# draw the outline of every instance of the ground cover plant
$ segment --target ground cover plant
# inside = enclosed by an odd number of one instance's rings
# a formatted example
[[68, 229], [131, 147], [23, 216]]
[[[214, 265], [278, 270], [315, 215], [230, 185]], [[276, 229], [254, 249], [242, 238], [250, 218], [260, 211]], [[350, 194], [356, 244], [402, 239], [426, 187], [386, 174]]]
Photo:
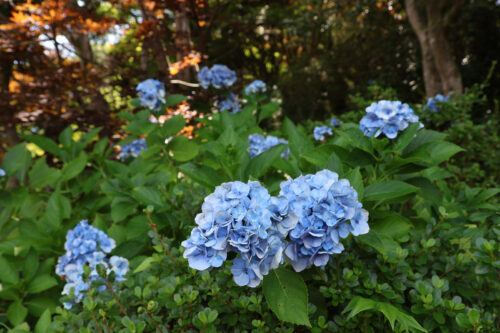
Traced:
[[[452, 173], [442, 166], [465, 150], [447, 139], [444, 133], [426, 128], [410, 106], [396, 101], [376, 101], [358, 116], [361, 124], [344, 121], [313, 127], [297, 125], [285, 117], [272, 132], [260, 127], [275, 116], [280, 106], [265, 89], [246, 89], [237, 112], [225, 110], [197, 119], [202, 125], [193, 139], [179, 134], [186, 124], [182, 116], [174, 116], [162, 123], [151, 121], [160, 107], [181, 103], [186, 97], [165, 93], [164, 86], [142, 83], [138, 85], [139, 98], [130, 101], [137, 111], [120, 113], [129, 135], [119, 142], [119, 152], [110, 145], [107, 138], [98, 139], [99, 128], [79, 134], [70, 126], [59, 135], [59, 143], [39, 134], [25, 134], [25, 142], [14, 147], [4, 156], [1, 199], [1, 300], [8, 308], [2, 326], [10, 332], [77, 332], [251, 331], [411, 331], [493, 331], [498, 324], [498, 252], [499, 222], [498, 187], [449, 186]], [[34, 143], [47, 154], [33, 158], [27, 146]], [[17, 187], [8, 186], [16, 178]]]

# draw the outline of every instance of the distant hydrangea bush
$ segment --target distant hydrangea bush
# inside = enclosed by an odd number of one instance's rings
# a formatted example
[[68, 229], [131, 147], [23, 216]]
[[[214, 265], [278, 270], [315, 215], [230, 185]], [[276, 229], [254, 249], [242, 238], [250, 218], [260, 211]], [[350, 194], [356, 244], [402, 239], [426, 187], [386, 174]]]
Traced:
[[382, 101], [372, 103], [366, 110], [367, 114], [360, 120], [360, 128], [366, 136], [377, 137], [382, 133], [388, 138], [393, 139], [397, 137], [399, 131], [406, 129], [411, 123], [419, 122], [419, 117], [415, 115], [413, 111], [408, 104], [397, 101], [380, 100]]
[[223, 111], [227, 110], [229, 112], [233, 114], [240, 112], [240, 105], [237, 96], [233, 93], [232, 92], [226, 97], [221, 97], [216, 103], [216, 107], [218, 107], [219, 111]]
[[331, 118], [330, 121], [330, 126], [335, 127], [336, 127], [340, 126], [340, 122], [335, 118]]
[[209, 88], [210, 85], [218, 89], [231, 87], [237, 80], [236, 73], [224, 65], [217, 64], [209, 68], [205, 66], [201, 69], [198, 74], [198, 80], [201, 86], [205, 89]]
[[190, 267], [199, 270], [204, 270], [214, 267], [220, 267], [226, 259], [228, 252], [237, 252], [240, 256], [233, 260], [233, 265], [231, 269], [235, 282], [241, 286], [256, 287], [270, 270], [277, 268], [282, 261], [282, 256], [285, 246], [284, 240], [289, 230], [295, 226], [296, 217], [288, 214], [288, 202], [282, 198], [271, 197], [268, 192], [259, 182], [253, 181], [246, 183], [236, 181], [220, 184], [213, 193], [206, 197], [202, 206], [202, 212], [196, 216], [195, 220], [197, 225], [192, 231], [190, 237], [181, 243], [185, 250], [183, 256], [188, 259]]
[[[284, 144], [288, 145], [288, 141], [282, 138], [278, 138], [270, 135], [266, 137], [262, 135], [258, 134], [252, 134], [248, 136], [249, 146], [247, 150], [252, 158], [266, 151], [275, 146], [280, 144]], [[283, 158], [288, 158], [290, 151], [288, 147], [279, 155]]]
[[437, 94], [436, 96], [432, 97], [429, 98], [426, 104], [423, 109], [426, 110], [428, 110], [432, 112], [439, 112], [439, 103], [437, 102], [446, 102], [450, 101], [450, 98], [441, 94]]
[[146, 150], [148, 149], [145, 138], [140, 138], [142, 139], [135, 140], [128, 144], [120, 147], [119, 159], [123, 161], [124, 161], [130, 157], [134, 157], [134, 158], [138, 156], [142, 150]]
[[6, 176], [6, 172], [2, 169], [0, 167], [0, 177], [2, 177]]
[[332, 135], [333, 133], [332, 129], [330, 127], [326, 126], [316, 126], [313, 131], [314, 139], [318, 141], [322, 141], [325, 140], [325, 136], [328, 135]]
[[[56, 267], [56, 274], [64, 278], [66, 283], [61, 295], [74, 296], [74, 302], [64, 302], [64, 307], [68, 309], [77, 303], [81, 302], [90, 286], [93, 281], [103, 280], [97, 272], [97, 265], [103, 265], [106, 270], [107, 277], [112, 272], [114, 272], [116, 282], [125, 281], [125, 275], [129, 269], [129, 263], [127, 259], [113, 255], [109, 260], [106, 255], [110, 253], [116, 246], [115, 241], [102, 231], [93, 227], [88, 224], [87, 220], [83, 220], [72, 230], [68, 231], [66, 238], [65, 248], [66, 252], [63, 256], [59, 257]], [[85, 264], [91, 271], [87, 278], [84, 277], [84, 268]], [[104, 290], [106, 287], [103, 285], [98, 288], [98, 292]]]
[[259, 93], [265, 93], [267, 90], [266, 84], [263, 81], [259, 80], [255, 80], [249, 84], [244, 90], [244, 94], [248, 96], [251, 95]]
[[138, 84], [136, 88], [138, 95], [139, 101], [142, 106], [146, 107], [151, 110], [155, 111], [159, 110], [162, 104], [165, 104], [166, 100], [165, 99], [166, 94], [165, 87], [163, 83], [157, 80], [153, 79], [148, 79]]
[[355, 236], [368, 233], [369, 229], [368, 220], [368, 212], [362, 208], [362, 204], [358, 200], [357, 193], [346, 179], [339, 179], [338, 174], [327, 170], [322, 170], [313, 175], [300, 176], [281, 183], [280, 195], [288, 200], [291, 212], [299, 218], [295, 227], [289, 232], [289, 241], [284, 254], [295, 270], [299, 272], [313, 265], [323, 267], [327, 264], [331, 255], [341, 253], [344, 249], [341, 240], [347, 237], [350, 233]]

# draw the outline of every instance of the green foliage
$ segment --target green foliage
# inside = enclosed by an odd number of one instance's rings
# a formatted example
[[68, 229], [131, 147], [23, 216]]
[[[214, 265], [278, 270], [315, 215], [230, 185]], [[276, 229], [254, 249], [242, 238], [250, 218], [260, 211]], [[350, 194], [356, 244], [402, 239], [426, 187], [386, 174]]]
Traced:
[[[368, 138], [363, 135], [357, 124], [344, 122], [326, 142], [320, 143], [312, 140], [310, 124], [298, 125], [285, 118], [280, 129], [270, 134], [287, 139], [291, 153], [287, 160], [279, 157], [286, 147], [281, 144], [252, 159], [247, 152], [249, 134], [264, 131], [259, 126], [261, 118], [276, 110], [276, 105], [261, 106], [251, 101], [237, 114], [215, 113], [198, 121], [205, 123], [192, 140], [177, 134], [185, 124], [183, 117], [173, 117], [162, 125], [149, 123], [147, 111], [120, 114], [132, 134], [118, 143], [122, 145], [146, 133], [148, 148], [135, 158], [119, 162], [106, 138], [95, 140], [98, 129], [76, 139], [70, 127], [60, 134], [58, 143], [33, 134], [24, 138], [46, 150], [46, 156], [33, 158], [25, 143], [12, 148], [6, 155], [2, 166], [7, 172], [0, 195], [0, 305], [7, 309], [7, 317], [0, 317], [1, 324], [18, 331], [55, 332], [85, 331], [122, 332], [251, 331], [255, 332], [304, 330], [341, 332], [378, 331], [444, 332], [493, 331], [497, 322], [500, 295], [498, 282], [500, 222], [498, 198], [499, 189], [493, 186], [488, 189], [450, 182], [453, 161], [468, 153], [437, 131], [411, 126], [394, 140]], [[190, 269], [182, 255], [181, 241], [187, 238], [204, 197], [224, 181], [257, 179], [274, 194], [279, 193], [279, 184], [287, 178], [327, 168], [350, 180], [369, 215], [369, 234], [344, 240], [345, 251], [333, 257], [325, 269], [309, 269], [296, 274], [287, 266], [270, 272], [256, 289], [238, 287], [233, 281], [229, 267], [202, 272]], [[93, 287], [82, 303], [70, 310], [62, 309], [59, 299], [63, 281], [53, 273], [57, 257], [62, 255], [65, 233], [82, 219], [108, 233], [118, 244], [113, 253], [130, 259], [131, 268], [126, 281], [110, 290], [99, 292]], [[19, 184], [12, 187], [14, 177]]]

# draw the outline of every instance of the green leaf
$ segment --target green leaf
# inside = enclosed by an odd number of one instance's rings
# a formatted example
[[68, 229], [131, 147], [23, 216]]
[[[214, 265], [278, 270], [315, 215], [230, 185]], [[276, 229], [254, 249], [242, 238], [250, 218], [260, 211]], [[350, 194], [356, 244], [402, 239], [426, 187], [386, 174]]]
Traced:
[[370, 228], [378, 234], [388, 236], [396, 240], [407, 236], [410, 230], [413, 226], [406, 218], [400, 215], [394, 214], [386, 217], [381, 220], [377, 222]]
[[259, 121], [261, 121], [268, 118], [273, 116], [273, 115], [279, 108], [281, 104], [277, 102], [268, 102], [270, 103], [263, 104], [261, 108], [260, 116], [259, 117]]
[[56, 142], [55, 142], [51, 139], [47, 137], [38, 135], [23, 135], [22, 138], [35, 144], [43, 150], [57, 156], [62, 158], [61, 149]]
[[412, 124], [407, 128], [406, 128], [396, 141], [392, 150], [396, 152], [400, 152], [407, 147], [410, 142], [414, 139], [415, 135], [418, 130], [420, 123], [417, 122]]
[[102, 127], [98, 127], [93, 129], [81, 136], [81, 137], [75, 146], [75, 152], [74, 150], [75, 155], [80, 153], [90, 142], [94, 139], [98, 140], [98, 133], [101, 131]]
[[26, 149], [26, 143], [22, 143], [15, 146], [6, 153], [3, 160], [2, 168], [9, 176], [16, 175], [21, 183], [31, 163], [31, 153]]
[[301, 158], [320, 168], [324, 168], [334, 153], [334, 147], [331, 145], [322, 145], [312, 149], [300, 155], [300, 159]]
[[396, 253], [400, 245], [387, 235], [378, 234], [375, 230], [371, 229], [369, 233], [357, 236], [357, 239], [362, 243], [369, 245], [375, 249], [383, 255], [387, 256], [392, 253]]
[[247, 174], [252, 176], [258, 178], [264, 174], [267, 170], [273, 164], [276, 159], [280, 158], [280, 154], [286, 149], [286, 145], [280, 144], [282, 145], [277, 145], [253, 158], [248, 165], [246, 171]]
[[26, 307], [24, 307], [20, 300], [18, 300], [10, 304], [7, 311], [7, 316], [8, 320], [13, 324], [11, 325], [17, 325], [23, 322], [27, 315], [28, 311]]
[[161, 201], [162, 195], [158, 190], [150, 187], [140, 186], [134, 188], [131, 193], [134, 198], [142, 203], [147, 205], [151, 205], [162, 206], [163, 204], [162, 199]]
[[71, 203], [69, 199], [63, 196], [58, 192], [54, 192], [49, 199], [45, 208], [44, 218], [43, 220], [50, 226], [54, 229], [57, 229], [60, 225], [63, 219], [64, 218], [68, 218], [71, 214]]
[[71, 147], [73, 142], [72, 138], [73, 134], [73, 130], [72, 130], [71, 126], [68, 126], [60, 133], [58, 138], [60, 143], [64, 146], [64, 147], [69, 148]]
[[147, 118], [145, 119], [135, 119], [128, 124], [126, 128], [126, 131], [130, 132], [131, 134], [139, 136], [144, 134], [148, 134], [154, 130], [157, 126], [157, 124], [151, 123]]
[[186, 123], [184, 118], [180, 115], [176, 115], [165, 122], [163, 124], [161, 127], [161, 132], [165, 139], [176, 134], [181, 131], [184, 127]]
[[43, 312], [43, 313], [40, 317], [40, 318], [37, 322], [34, 329], [34, 333], [46, 333], [48, 330], [50, 326], [51, 318], [51, 314], [49, 309], [48, 309]]
[[349, 180], [351, 186], [355, 189], [358, 194], [358, 200], [361, 201], [364, 197], [364, 186], [362, 176], [360, 172], [360, 168], [356, 167], [347, 175], [347, 179]]
[[59, 178], [61, 174], [59, 170], [52, 168], [48, 167], [46, 163], [46, 157], [44, 156], [39, 159], [36, 162], [29, 173], [30, 186], [34, 188], [41, 188], [47, 185], [53, 185]]
[[26, 281], [30, 281], [35, 275], [38, 269], [39, 265], [39, 257], [36, 251], [32, 248], [31, 247], [23, 262], [23, 277]]
[[424, 145], [415, 151], [409, 156], [414, 157], [418, 157], [425, 158], [429, 157], [434, 164], [439, 164], [447, 160], [452, 156], [461, 151], [463, 151], [463, 149], [456, 145], [452, 143], [444, 141], [440, 141], [438, 142], [432, 142]]
[[188, 97], [178, 94], [171, 94], [173, 95], [169, 95], [166, 99], [165, 105], [168, 106], [172, 106], [180, 103], [186, 100], [187, 98]]
[[282, 268], [278, 268], [270, 271], [268, 275], [264, 277], [263, 286], [263, 292], [267, 302], [272, 310], [279, 319], [288, 322], [301, 325], [311, 326], [308, 316], [308, 294], [306, 285], [299, 274]]
[[423, 129], [416, 134], [416, 136], [408, 145], [404, 150], [404, 154], [406, 155], [420, 147], [425, 144], [430, 142], [439, 141], [443, 140], [446, 136], [446, 134], [430, 130], [427, 130]]
[[208, 187], [208, 188], [212, 189], [227, 180], [224, 176], [222, 176], [210, 167], [201, 165], [197, 165], [192, 163], [187, 163], [179, 166], [180, 171], [187, 175], [190, 178], [203, 185]]
[[395, 180], [379, 182], [370, 185], [365, 188], [364, 200], [369, 201], [382, 201], [389, 200], [407, 195], [411, 193], [416, 192], [418, 188], [401, 181]]
[[130, 198], [124, 197], [115, 197], [111, 204], [111, 217], [113, 222], [117, 222], [121, 221], [128, 216], [135, 213], [137, 205], [135, 201]]
[[388, 319], [393, 331], [395, 321], [399, 322], [403, 329], [415, 332], [427, 332], [413, 317], [405, 313], [394, 306], [388, 303], [373, 300], [358, 296], [354, 296], [342, 313], [344, 314], [350, 312], [347, 318], [348, 319], [352, 318], [361, 312], [369, 310], [379, 311]]
[[195, 143], [184, 136], [176, 136], [169, 144], [168, 146], [172, 151], [174, 159], [180, 162], [185, 162], [190, 160], [197, 156], [199, 150], [199, 146]]
[[0, 256], [0, 281], [5, 283], [12, 284], [17, 284], [19, 280], [19, 276], [17, 272], [9, 261], [5, 258]]
[[313, 145], [305, 135], [299, 131], [293, 122], [289, 119], [285, 118], [283, 122], [282, 129], [286, 135], [289, 142], [289, 146], [292, 153], [298, 158], [302, 154], [307, 151], [312, 149], [314, 145]]
[[29, 285], [27, 291], [28, 293], [33, 294], [39, 293], [55, 286], [58, 284], [55, 278], [48, 274], [42, 274], [44, 275], [37, 276]]
[[141, 263], [134, 271], [134, 273], [137, 273], [145, 270], [148, 269], [155, 260], [151, 257], [146, 257]]
[[63, 167], [61, 180], [66, 181], [75, 177], [81, 173], [84, 170], [87, 163], [87, 156], [84, 152], [76, 158], [72, 160]]

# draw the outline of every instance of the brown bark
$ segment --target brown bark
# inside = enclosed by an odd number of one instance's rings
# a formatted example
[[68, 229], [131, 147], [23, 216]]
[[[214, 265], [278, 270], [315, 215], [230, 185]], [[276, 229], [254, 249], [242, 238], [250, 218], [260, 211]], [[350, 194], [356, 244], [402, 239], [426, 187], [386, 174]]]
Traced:
[[446, 26], [452, 17], [465, 2], [465, 0], [458, 0], [450, 6], [450, 3], [446, 1], [428, 1], [423, 4], [422, 7], [418, 7], [415, 0], [405, 0], [405, 6], [409, 21], [418, 38], [422, 54], [422, 64], [426, 94], [429, 98], [439, 93], [446, 94], [463, 92], [463, 87], [462, 80], [458, 65], [454, 58], [446, 36]]
[[[189, 19], [187, 13], [187, 4], [184, 2], [179, 2], [179, 7], [175, 14], [175, 43], [177, 54], [177, 61], [182, 61], [184, 56], [187, 56], [192, 47], [191, 36], [189, 24]], [[183, 69], [177, 76], [180, 80], [189, 81], [189, 71]]]

